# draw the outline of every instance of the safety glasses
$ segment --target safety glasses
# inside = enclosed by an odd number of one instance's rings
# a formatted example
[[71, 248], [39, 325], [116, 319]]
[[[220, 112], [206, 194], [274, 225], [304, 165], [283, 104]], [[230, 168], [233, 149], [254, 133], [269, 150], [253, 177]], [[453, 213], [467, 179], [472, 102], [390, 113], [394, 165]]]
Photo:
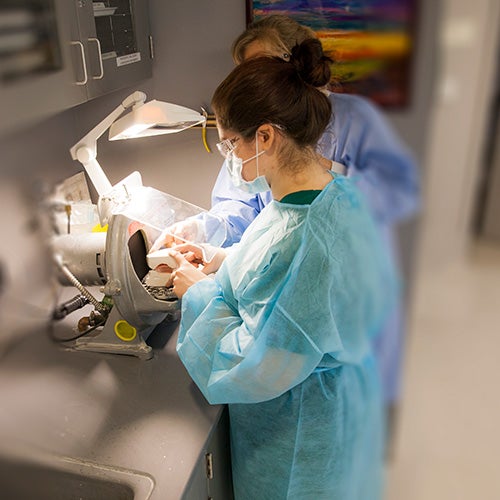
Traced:
[[226, 158], [230, 155], [229, 154], [233, 152], [236, 146], [235, 144], [239, 139], [240, 138], [236, 137], [231, 139], [226, 139], [217, 143], [216, 145], [218, 150], [223, 157]]
[[[218, 150], [223, 157], [227, 159], [228, 155], [234, 151], [236, 147], [235, 143], [241, 138], [235, 137], [231, 139], [227, 139], [223, 140], [216, 144]], [[286, 131], [285, 127], [273, 123], [271, 125], [281, 131]]]

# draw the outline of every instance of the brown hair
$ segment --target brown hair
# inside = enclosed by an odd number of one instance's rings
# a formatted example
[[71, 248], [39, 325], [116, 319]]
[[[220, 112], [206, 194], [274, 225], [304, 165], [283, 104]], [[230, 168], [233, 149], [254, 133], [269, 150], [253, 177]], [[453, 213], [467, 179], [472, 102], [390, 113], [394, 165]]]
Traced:
[[300, 147], [315, 146], [331, 118], [331, 104], [327, 97], [317, 89], [318, 74], [324, 74], [329, 63], [323, 55], [320, 42], [316, 39], [308, 39], [299, 45], [293, 48], [289, 63], [277, 57], [261, 57], [245, 61], [234, 69], [215, 91], [212, 103], [218, 122], [222, 128], [236, 132], [246, 139], [253, 137], [258, 127], [266, 123], [280, 126], [284, 134], [290, 138]]
[[284, 15], [275, 14], [267, 16], [251, 23], [247, 28], [234, 42], [232, 46], [232, 55], [235, 62], [239, 65], [244, 59], [244, 55], [248, 45], [257, 40], [270, 45], [273, 49], [273, 55], [288, 59], [294, 46], [310, 38], [317, 38], [315, 32], [311, 29], [298, 23], [292, 19]]

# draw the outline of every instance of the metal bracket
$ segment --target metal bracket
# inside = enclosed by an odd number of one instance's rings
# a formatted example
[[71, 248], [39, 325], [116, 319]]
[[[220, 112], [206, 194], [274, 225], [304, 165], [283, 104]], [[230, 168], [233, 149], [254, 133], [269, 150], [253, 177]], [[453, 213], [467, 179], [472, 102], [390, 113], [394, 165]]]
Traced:
[[132, 355], [144, 360], [153, 358], [153, 352], [151, 347], [147, 345], [143, 339], [142, 334], [146, 337], [153, 330], [153, 326], [146, 330], [138, 331], [136, 336], [132, 340], [126, 341], [119, 338], [115, 332], [115, 325], [120, 321], [125, 321], [114, 306], [110, 314], [101, 330], [97, 329], [95, 334], [91, 333], [75, 340], [65, 343], [65, 346], [71, 349], [85, 351], [128, 355]]

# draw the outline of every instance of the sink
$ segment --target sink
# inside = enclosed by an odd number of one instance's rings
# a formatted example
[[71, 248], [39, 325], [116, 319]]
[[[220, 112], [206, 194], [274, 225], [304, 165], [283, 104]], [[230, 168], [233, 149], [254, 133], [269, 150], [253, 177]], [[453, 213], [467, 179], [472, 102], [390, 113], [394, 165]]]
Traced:
[[90, 500], [149, 500], [154, 487], [154, 479], [146, 473], [115, 467], [107, 466], [75, 458], [41, 454], [20, 455], [16, 453], [6, 455], [0, 454], [0, 495], [2, 499], [9, 500]]

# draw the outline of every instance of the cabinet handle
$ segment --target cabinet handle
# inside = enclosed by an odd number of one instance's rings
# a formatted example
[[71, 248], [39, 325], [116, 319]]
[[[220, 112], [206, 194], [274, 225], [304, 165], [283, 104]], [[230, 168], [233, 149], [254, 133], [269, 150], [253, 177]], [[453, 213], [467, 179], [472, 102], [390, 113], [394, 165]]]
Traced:
[[101, 79], [102, 79], [104, 75], [104, 71], [102, 59], [102, 54], [100, 41], [96, 38], [89, 38], [88, 41], [91, 42], [95, 42], [97, 46], [98, 52], [98, 57], [100, 69], [100, 75], [96, 76], [91, 77], [96, 80]]
[[84, 48], [83, 44], [79, 41], [71, 41], [70, 44], [79, 46], [80, 48], [82, 59], [84, 78], [82, 81], [76, 81], [76, 85], [86, 85], [88, 81], [88, 76], [86, 66], [86, 62]]
[[154, 59], [155, 55], [154, 48], [154, 40], [152, 35], [150, 35], [149, 38], [149, 42], [150, 58], [153, 59]]
[[212, 453], [209, 452], [205, 454], [205, 455], [206, 477], [209, 479], [213, 479], [214, 475], [213, 468], [213, 457]]

